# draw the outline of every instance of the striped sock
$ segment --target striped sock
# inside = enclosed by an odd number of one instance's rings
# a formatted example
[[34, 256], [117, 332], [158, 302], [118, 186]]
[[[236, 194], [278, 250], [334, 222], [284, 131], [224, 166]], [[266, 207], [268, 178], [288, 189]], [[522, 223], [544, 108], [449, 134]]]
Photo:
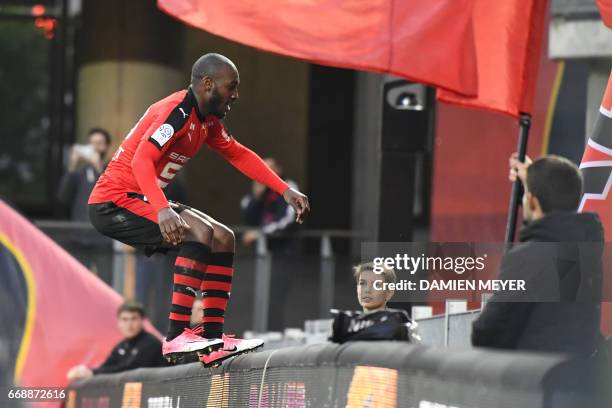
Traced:
[[234, 252], [215, 252], [211, 254], [209, 265], [201, 285], [203, 293], [203, 321], [204, 337], [209, 338], [221, 338], [223, 332], [224, 320], [224, 316], [230, 295], [233, 275], [233, 264]]
[[182, 244], [175, 262], [174, 271], [174, 280], [171, 311], [169, 317], [170, 318], [167, 336], [167, 340], [170, 341], [182, 333], [185, 328], [189, 327], [192, 306], [198, 290], [205, 275], [206, 270], [211, 254], [211, 250], [209, 246], [198, 242], [187, 241]]

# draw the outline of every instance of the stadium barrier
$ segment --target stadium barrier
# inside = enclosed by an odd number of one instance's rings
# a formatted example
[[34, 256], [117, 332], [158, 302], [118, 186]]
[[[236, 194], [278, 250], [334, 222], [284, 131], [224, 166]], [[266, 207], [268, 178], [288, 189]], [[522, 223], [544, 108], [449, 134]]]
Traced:
[[71, 386], [67, 393], [66, 408], [89, 407], [241, 407], [257, 408], [288, 407], [351, 407], [476, 408], [596, 407], [579, 388], [575, 380], [583, 377], [576, 365], [560, 356], [487, 351], [479, 349], [460, 351], [394, 342], [355, 342], [342, 345], [326, 344], [279, 349], [239, 356], [214, 369], [208, 369], [197, 363], [174, 367], [139, 369], [112, 375], [99, 375]]

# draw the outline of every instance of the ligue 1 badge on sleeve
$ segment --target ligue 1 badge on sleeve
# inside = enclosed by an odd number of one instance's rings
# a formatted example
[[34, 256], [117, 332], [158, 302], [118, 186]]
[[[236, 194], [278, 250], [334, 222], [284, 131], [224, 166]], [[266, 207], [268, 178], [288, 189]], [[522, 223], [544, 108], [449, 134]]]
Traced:
[[174, 128], [170, 124], [164, 123], [159, 127], [151, 137], [161, 146], [162, 146], [173, 136], [174, 132]]

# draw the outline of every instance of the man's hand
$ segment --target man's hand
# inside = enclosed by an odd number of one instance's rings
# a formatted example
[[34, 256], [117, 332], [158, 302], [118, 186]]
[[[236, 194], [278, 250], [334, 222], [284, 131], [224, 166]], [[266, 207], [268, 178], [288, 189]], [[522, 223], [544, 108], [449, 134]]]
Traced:
[[258, 230], [246, 230], [242, 236], [242, 240], [243, 244], [247, 246], [250, 245], [258, 239], [259, 235], [259, 234]]
[[531, 165], [532, 161], [528, 156], [525, 156], [525, 161], [521, 163], [518, 159], [518, 153], [514, 152], [510, 157], [509, 160], [509, 168], [510, 166], [509, 175], [509, 180], [512, 182], [516, 181], [518, 177], [524, 185], [526, 183], [527, 173], [527, 168]]
[[165, 241], [174, 245], [181, 243], [184, 238], [186, 230], [191, 228], [183, 218], [171, 208], [163, 208], [158, 213], [158, 221], [161, 233]]
[[76, 170], [82, 160], [82, 156], [79, 153], [75, 146], [72, 146], [70, 150], [70, 155], [68, 167], [68, 171], [73, 172]]
[[67, 374], [67, 379], [70, 381], [74, 381], [89, 378], [93, 376], [93, 371], [84, 365], [79, 365], [70, 369], [68, 373]]
[[101, 157], [99, 153], [96, 152], [88, 158], [86, 160], [100, 173], [102, 172], [103, 168], [102, 158]]
[[288, 204], [296, 211], [296, 223], [302, 224], [306, 216], [310, 210], [310, 208], [307, 196], [297, 191], [292, 188], [288, 188], [283, 194], [283, 197]]

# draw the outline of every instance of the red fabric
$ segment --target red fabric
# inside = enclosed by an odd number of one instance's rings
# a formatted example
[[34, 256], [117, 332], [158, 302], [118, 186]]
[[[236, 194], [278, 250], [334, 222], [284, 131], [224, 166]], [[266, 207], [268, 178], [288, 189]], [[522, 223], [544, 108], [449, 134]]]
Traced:
[[[508, 180], [508, 157], [515, 150], [518, 133], [517, 121], [512, 117], [485, 110], [464, 109], [456, 105], [440, 103], [436, 112], [435, 154], [433, 168], [432, 192], [431, 241], [436, 242], [503, 242], [510, 194], [512, 185]], [[540, 58], [539, 76], [528, 146], [529, 157], [539, 157], [542, 153], [544, 130], [559, 64], [548, 59], [546, 53], [541, 53]], [[434, 306], [434, 312], [439, 313], [444, 311], [444, 304]]]
[[597, 5], [599, 9], [602, 19], [604, 23], [607, 27], [612, 28], [612, 0], [597, 0]]
[[195, 278], [188, 276], [176, 273], [174, 275], [174, 283], [190, 287], [197, 288], [201, 285], [201, 279]]
[[[602, 175], [607, 180], [606, 187], [610, 182], [612, 176], [610, 164], [612, 160], [612, 135], [610, 131], [612, 124], [612, 71], [603, 96], [593, 134], [589, 135], [590, 139], [585, 148], [580, 167], [583, 172], [585, 191], [580, 204], [579, 211], [598, 213], [604, 227], [605, 239], [607, 243], [612, 242], [612, 193], [600, 184]], [[612, 302], [602, 302], [601, 330], [607, 336], [612, 336]], [[610, 251], [605, 250], [604, 255], [604, 300], [608, 300], [607, 294], [612, 293], [612, 282], [609, 271]], [[590, 190], [597, 186], [603, 190]]]
[[160, 152], [153, 144], [147, 142], [139, 144], [131, 164], [134, 176], [142, 193], [146, 196], [148, 200], [151, 204], [155, 213], [158, 213], [160, 209], [169, 207], [168, 201], [164, 193], [157, 182], [156, 163], [160, 157]]
[[196, 270], [202, 273], [206, 273], [208, 265], [198, 262], [198, 261], [178, 256], [175, 261], [175, 266], [183, 267], [191, 269]]
[[215, 281], [209, 281], [205, 280], [201, 282], [201, 286], [200, 289], [203, 290], [221, 290], [229, 293], [231, 290], [232, 285], [231, 283]]
[[233, 275], [234, 269], [230, 267], [221, 266], [215, 265], [208, 265], [207, 273], [211, 273], [218, 274], [222, 275], [231, 276]]
[[145, 205], [137, 214], [157, 222], [157, 213], [161, 208], [170, 207], [162, 189], [170, 183], [182, 168], [200, 149], [204, 143], [227, 160], [244, 174], [281, 194], [288, 188], [287, 184], [271, 170], [259, 156], [236, 141], [228, 132], [224, 125], [216, 116], [210, 115], [201, 120], [193, 94], [188, 89], [174, 93], [150, 106], [142, 117], [125, 139], [95, 186], [89, 199], [89, 203], [98, 203], [111, 201], [120, 206], [127, 202], [126, 192], [142, 193], [151, 204], [150, 208]]
[[203, 319], [203, 323], [224, 323], [224, 317], [212, 317], [204, 316]]
[[[101, 364], [121, 338], [117, 325], [116, 312], [122, 301], [121, 296], [114, 291], [24, 218], [0, 200], [0, 262], [10, 267], [1, 271], [0, 289], [4, 295], [9, 297], [6, 302], [21, 294], [7, 291], [10, 280], [28, 281], [27, 298], [17, 298], [12, 304], [16, 316], [23, 316], [30, 300], [31, 332], [20, 332], [14, 344], [21, 345], [24, 360], [16, 384], [27, 387], [65, 387], [67, 383], [66, 373], [72, 367], [81, 363], [93, 368]], [[0, 322], [5, 334], [18, 332], [17, 328], [27, 327], [26, 321], [9, 320]], [[159, 337], [157, 331], [147, 322], [145, 328]], [[11, 378], [16, 368], [12, 366], [6, 368]], [[15, 361], [18, 357], [12, 354], [9, 361]], [[14, 273], [22, 276], [8, 275]]]
[[532, 113], [535, 90], [547, 9], [547, 0], [506, 0], [492, 4], [490, 0], [475, 0], [473, 15], [474, 32], [477, 58], [478, 84], [477, 97], [467, 97], [443, 90], [438, 90], [438, 100], [467, 107], [487, 109], [518, 117], [521, 112]]
[[169, 318], [170, 320], [181, 321], [190, 321], [191, 317], [190, 315], [185, 315], [172, 312], [169, 314]]
[[227, 305], [228, 299], [222, 298], [211, 297], [207, 297], [205, 296], [203, 300], [203, 309], [205, 310], [211, 308], [221, 309], [225, 311]]
[[[193, 304], [195, 296], [193, 295], [187, 295], [182, 293], [174, 292], [173, 291], [172, 298], [172, 304], [190, 308], [194, 305]], [[194, 286], [197, 288], [199, 285]]]
[[158, 222], [157, 213], [149, 202], [146, 202], [139, 198], [128, 197], [125, 193], [121, 194], [121, 195], [113, 197], [112, 200], [105, 200], [108, 201], [113, 201], [116, 205], [142, 217], [146, 218], [156, 223]]
[[364, 1], [342, 0], [294, 1], [260, 0], [157, 0], [160, 9], [190, 25], [231, 40], [264, 50], [325, 65], [389, 73], [469, 95], [475, 94], [477, 84], [471, 15], [473, 0], [372, 0]]
[[[184, 164], [198, 152], [208, 135], [208, 128], [203, 127], [194, 107], [189, 112], [188, 118], [180, 123], [169, 123], [171, 115], [189, 96], [187, 90], [181, 90], [151, 105], [125, 138], [96, 184], [89, 199], [89, 203], [96, 203], [112, 201], [121, 206], [119, 201], [124, 199], [128, 191], [143, 194], [150, 200], [153, 207], [153, 221], [157, 222], [157, 210], [169, 206], [160, 186], [168, 184]], [[171, 125], [174, 132], [167, 142], [159, 149], [149, 141], [153, 134], [160, 130], [162, 125]]]

